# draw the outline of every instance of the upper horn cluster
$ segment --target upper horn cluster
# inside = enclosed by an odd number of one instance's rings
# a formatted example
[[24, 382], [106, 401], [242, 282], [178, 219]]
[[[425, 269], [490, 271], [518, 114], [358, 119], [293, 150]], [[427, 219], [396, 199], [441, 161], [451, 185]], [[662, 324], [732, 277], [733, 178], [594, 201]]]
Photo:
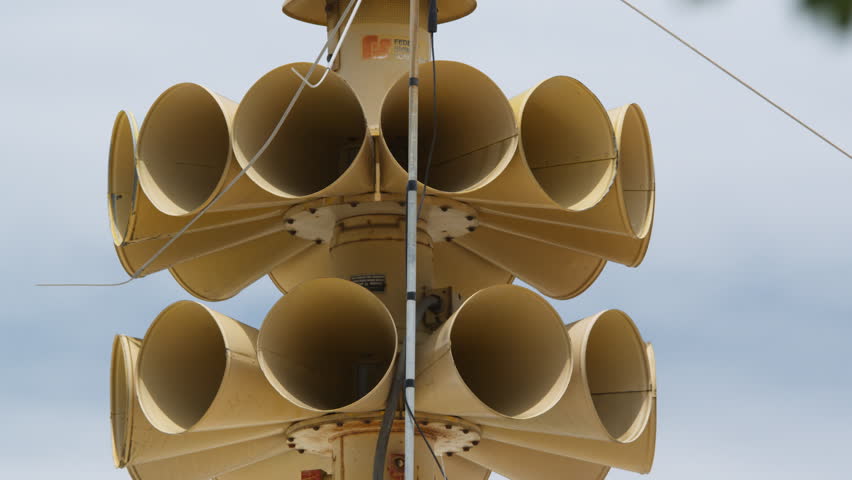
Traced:
[[[259, 80], [239, 104], [196, 84], [181, 84], [169, 89], [155, 102], [138, 135], [133, 115], [121, 111], [114, 126], [110, 162], [109, 209], [116, 250], [126, 272], [140, 276], [169, 268], [180, 284], [196, 297], [223, 301], [273, 270], [277, 282], [292, 269], [298, 279], [323, 276], [321, 267], [314, 273], [297, 266], [296, 258], [312, 248], [327, 255], [336, 221], [370, 212], [365, 204], [395, 203], [406, 186], [408, 77], [400, 77], [382, 96], [376, 125], [369, 125], [362, 100], [341, 76], [331, 71], [321, 87], [306, 90], [290, 109], [290, 103], [301, 82], [292, 70], [306, 74], [310, 64], [298, 63], [277, 68]], [[439, 61], [434, 66], [439, 84], [433, 105], [433, 69], [424, 64], [419, 124], [420, 187], [429, 197], [428, 209], [443, 208], [442, 201], [462, 202], [476, 222], [451, 235], [439, 219], [430, 219], [435, 244], [453, 243], [434, 250], [435, 273], [449, 285], [474, 282], [481, 288], [516, 276], [549, 297], [564, 299], [579, 295], [596, 280], [607, 260], [638, 267], [647, 252], [654, 212], [654, 171], [647, 125], [641, 109], [633, 104], [607, 112], [596, 97], [576, 79], [555, 76], [509, 101], [485, 74], [463, 63]], [[299, 207], [315, 203], [327, 213], [297, 224], [289, 214]], [[204, 213], [173, 244], [149, 261], [203, 209]], [[364, 205], [362, 210], [331, 211], [332, 203]], [[459, 272], [454, 267], [460, 260], [474, 266]]]

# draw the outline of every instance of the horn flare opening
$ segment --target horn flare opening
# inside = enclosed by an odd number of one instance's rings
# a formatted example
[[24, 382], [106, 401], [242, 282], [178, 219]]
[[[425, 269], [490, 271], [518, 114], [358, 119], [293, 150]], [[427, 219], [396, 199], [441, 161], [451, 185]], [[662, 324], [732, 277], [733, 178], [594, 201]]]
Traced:
[[[465, 64], [439, 60], [435, 65], [438, 72], [439, 82], [437, 94], [437, 140], [431, 166], [428, 187], [446, 193], [461, 193], [477, 187], [494, 178], [505, 169], [515, 152], [518, 140], [514, 114], [508, 101], [498, 86], [485, 74]], [[389, 150], [401, 168], [408, 171], [408, 100], [409, 80], [407, 74], [391, 88], [384, 101], [381, 117], [382, 134]], [[421, 69], [418, 126], [419, 181], [424, 182], [434, 126], [433, 90], [435, 81], [431, 64], [422, 64]]]
[[186, 83], [174, 86], [161, 95], [147, 115], [140, 135], [139, 152], [139, 179], [141, 186], [152, 202], [160, 211], [173, 216], [189, 215], [203, 208], [212, 198], [218, 189], [228, 166], [231, 150], [229, 121], [219, 101], [212, 92], [199, 85]]
[[139, 399], [148, 420], [161, 432], [173, 434], [186, 432], [201, 420], [213, 402], [219, 390], [227, 368], [226, 342], [217, 322], [207, 308], [194, 302], [184, 301], [170, 306], [155, 320], [145, 337], [139, 359]]
[[115, 245], [121, 245], [127, 235], [136, 191], [136, 167], [135, 163], [137, 134], [135, 120], [128, 112], [123, 111], [118, 114], [113, 128], [109, 159], [108, 186], [109, 201], [108, 208], [112, 232]]
[[630, 441], [640, 434], [646, 425], [650, 411], [650, 375], [646, 348], [632, 320], [621, 311], [607, 311], [598, 318], [591, 330], [586, 347], [585, 356], [586, 377], [596, 412], [602, 424], [613, 438], [620, 441]]
[[623, 190], [625, 206], [631, 229], [638, 238], [644, 238], [649, 232], [653, 216], [654, 204], [654, 176], [651, 144], [647, 124], [641, 109], [636, 105], [632, 105], [627, 108], [623, 121], [619, 149], [619, 161], [620, 177]]
[[355, 404], [370, 394], [388, 377], [397, 352], [397, 333], [392, 317], [385, 306], [376, 296], [357, 284], [339, 279], [320, 279], [304, 283], [282, 298], [267, 315], [258, 338], [258, 359], [268, 380], [280, 394], [301, 407], [316, 411], [327, 412], [355, 408]]
[[[247, 174], [253, 181], [268, 192], [283, 198], [303, 197], [319, 193], [337, 181], [352, 165], [365, 143], [367, 128], [365, 116], [356, 95], [344, 80], [334, 72], [330, 72], [323, 84], [316, 89], [305, 88], [272, 141]], [[294, 68], [303, 75], [307, 74], [310, 64], [299, 63], [283, 66], [271, 71], [254, 84], [244, 98], [236, 114], [234, 144], [238, 163], [245, 168], [271, 136], [302, 82], [290, 69]], [[320, 68], [315, 71], [310, 81], [317, 82], [325, 71]]]
[[571, 371], [570, 345], [561, 318], [545, 300], [533, 292], [516, 286], [498, 286], [481, 291], [469, 299], [457, 314], [450, 336], [452, 355], [458, 371], [468, 388], [487, 406], [502, 415], [515, 418], [530, 418], [546, 412], [555, 404], [566, 390]]
[[612, 186], [616, 173], [616, 148], [613, 129], [606, 111], [596, 96], [577, 80], [569, 77], [555, 77], [545, 81], [530, 92], [521, 109], [520, 133], [522, 149], [528, 165], [541, 187], [554, 202], [567, 209], [578, 211], [590, 208], [599, 202]]

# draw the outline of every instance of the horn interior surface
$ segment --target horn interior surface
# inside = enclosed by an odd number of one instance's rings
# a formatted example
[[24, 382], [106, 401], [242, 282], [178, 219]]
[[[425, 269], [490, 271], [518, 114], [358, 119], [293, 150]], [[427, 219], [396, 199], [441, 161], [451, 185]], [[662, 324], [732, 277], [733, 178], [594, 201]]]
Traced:
[[222, 333], [205, 308], [193, 302], [181, 302], [171, 307], [161, 315], [146, 335], [143, 351], [139, 360], [140, 392], [146, 414], [154, 425], [167, 433], [176, 433], [188, 430], [202, 418], [214, 400], [220, 387], [226, 367], [226, 346]]
[[[437, 93], [437, 141], [432, 161], [428, 186], [444, 192], [461, 192], [472, 188], [494, 175], [510, 160], [517, 143], [517, 131], [511, 106], [502, 91], [484, 74], [469, 66], [457, 62], [438, 61], [436, 66], [440, 80]], [[406, 75], [389, 92], [382, 109], [382, 131], [387, 145], [400, 167], [407, 171], [408, 159], [407, 119], [408, 113], [408, 76]], [[434, 78], [430, 63], [421, 66], [418, 131], [419, 181], [425, 182], [427, 162], [434, 132], [433, 98]]]
[[186, 215], [202, 207], [216, 190], [228, 166], [231, 149], [229, 123], [221, 106], [210, 91], [196, 84], [182, 84], [171, 88], [160, 97], [152, 108], [145, 120], [140, 137], [139, 152], [139, 169], [140, 181], [146, 193], [157, 208], [170, 215]]
[[[323, 84], [315, 89], [305, 88], [281, 128], [267, 148], [247, 174], [259, 185], [274, 194], [285, 197], [303, 197], [319, 192], [334, 183], [352, 164], [364, 144], [367, 126], [361, 106], [356, 96], [342, 78], [331, 72]], [[269, 72], [250, 89], [240, 106], [235, 123], [235, 146], [241, 166], [245, 168], [270, 137], [302, 82], [290, 69], [295, 68], [304, 75], [308, 72], [309, 63], [284, 66]], [[311, 78], [312, 83], [318, 81], [323, 72], [319, 68]]]
[[649, 370], [646, 349], [633, 324], [625, 314], [617, 311], [610, 311], [600, 317], [590, 332], [585, 357], [588, 386], [599, 418], [611, 436], [618, 439], [630, 436], [631, 431], [644, 427], [649, 407], [650, 394], [649, 389]]

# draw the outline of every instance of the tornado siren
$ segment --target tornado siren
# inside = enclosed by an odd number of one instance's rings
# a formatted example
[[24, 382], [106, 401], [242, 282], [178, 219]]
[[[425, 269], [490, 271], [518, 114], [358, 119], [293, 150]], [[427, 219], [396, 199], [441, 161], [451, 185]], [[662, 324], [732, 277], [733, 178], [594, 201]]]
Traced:
[[[408, 180], [409, 0], [363, 0], [347, 32], [333, 28], [346, 19], [347, 0], [287, 0], [283, 8], [288, 17], [329, 27], [331, 46], [341, 48], [329, 72], [319, 66], [308, 79], [311, 63], [290, 63], [265, 74], [238, 103], [193, 82], [166, 89], [138, 127], [131, 112], [119, 112], [113, 128], [109, 162], [109, 211], [114, 247], [124, 270], [137, 277], [167, 270], [188, 293], [204, 301], [225, 301], [267, 275], [284, 295], [265, 318], [233, 319], [197, 302], [181, 300], [162, 311], [141, 340], [118, 335], [113, 348], [110, 382], [114, 463], [137, 480], [366, 480], [374, 478], [373, 459], [383, 423], [390, 429], [383, 479], [402, 480], [404, 407], [393, 397], [406, 327], [406, 195]], [[416, 421], [423, 433], [414, 444], [417, 479], [438, 480], [443, 469], [451, 480], [485, 480], [493, 471], [513, 480], [551, 478], [602, 479], [614, 468], [649, 474], [654, 458], [657, 412], [655, 363], [652, 349], [628, 314], [612, 309], [567, 325], [547, 299], [576, 298], [596, 281], [608, 261], [636, 268], [646, 256], [654, 217], [654, 168], [648, 129], [642, 110], [635, 103], [608, 111], [585, 85], [565, 75], [547, 79], [510, 100], [486, 74], [465, 63], [431, 60], [425, 48], [416, 51], [420, 67], [418, 155], [428, 158], [434, 132], [437, 138], [429, 171], [421, 161], [418, 189], [424, 199], [416, 237], [418, 319]], [[476, 0], [438, 0], [438, 22], [454, 21], [475, 11]], [[283, 124], [278, 124], [298, 91], [302, 91]], [[426, 25], [429, 1], [422, 0], [420, 14]], [[424, 27], [417, 38], [425, 45], [429, 34]], [[512, 284], [516, 278], [539, 292]], [[262, 325], [258, 331], [238, 320]]]

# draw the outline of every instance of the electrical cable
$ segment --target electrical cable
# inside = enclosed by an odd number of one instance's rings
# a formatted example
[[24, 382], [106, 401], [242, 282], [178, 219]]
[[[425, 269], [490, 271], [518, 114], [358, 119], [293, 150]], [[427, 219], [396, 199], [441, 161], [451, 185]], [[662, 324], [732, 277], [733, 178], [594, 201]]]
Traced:
[[394, 419], [404, 383], [405, 371], [404, 353], [397, 360], [397, 367], [394, 376], [377, 441], [376, 451], [374, 456], [373, 477], [374, 480], [383, 480], [384, 476], [384, 467], [387, 457], [389, 441]]
[[[281, 117], [278, 123], [263, 145], [242, 170], [236, 175], [234, 179], [219, 192], [208, 205], [203, 208], [167, 242], [127, 280], [122, 282], [109, 284], [37, 284], [36, 287], [116, 287], [126, 285], [141, 277], [145, 270], [184, 234], [232, 188], [254, 165], [270, 146], [278, 135], [289, 115], [308, 84], [307, 80], [312, 76], [329, 47], [333, 38], [346, 20], [348, 15], [352, 12], [350, 20], [347, 25], [351, 25], [352, 21], [357, 13], [357, 9], [352, 11], [356, 4], [359, 8], [362, 0], [350, 0], [335, 27], [329, 32], [327, 42], [304, 77], [299, 76], [302, 80], [299, 87]], [[341, 37], [340, 43], [344, 42]]]
[[412, 412], [407, 400], [404, 398], [403, 400], [407, 413], [416, 427], [419, 434], [422, 438], [434, 460], [444, 480], [449, 480], [443, 468], [428, 439], [420, 426], [417, 422], [413, 412]]
[[437, 72], [435, 52], [435, 47], [434, 32], [430, 32], [430, 43], [433, 78], [433, 107], [432, 138], [426, 164], [423, 182], [423, 192], [418, 209], [418, 220], [422, 215], [422, 210], [426, 199], [428, 186], [432, 164], [438, 136], [438, 115]]
[[730, 71], [715, 61], [698, 49], [653, 18], [627, 0], [619, 0], [624, 4], [682, 44], [737, 82], [806, 129], [821, 140], [852, 160], [852, 155], [838, 145], [831, 141], [824, 135], [788, 111]]
[[435, 34], [438, 30], [438, 13], [437, 0], [430, 0], [428, 15], [428, 25], [427, 30], [430, 35], [430, 50], [433, 78], [433, 109], [432, 136], [429, 153], [427, 159], [423, 182], [424, 185], [422, 197], [417, 212], [418, 221], [421, 218], [423, 206], [426, 198], [432, 163], [437, 141], [438, 131], [438, 106], [437, 83], [437, 73], [435, 49]]

